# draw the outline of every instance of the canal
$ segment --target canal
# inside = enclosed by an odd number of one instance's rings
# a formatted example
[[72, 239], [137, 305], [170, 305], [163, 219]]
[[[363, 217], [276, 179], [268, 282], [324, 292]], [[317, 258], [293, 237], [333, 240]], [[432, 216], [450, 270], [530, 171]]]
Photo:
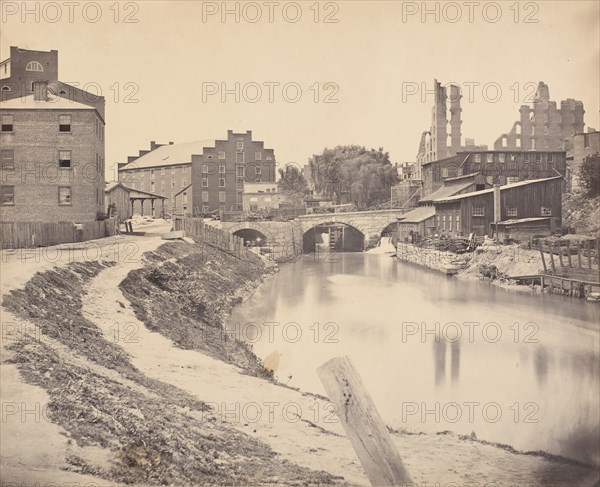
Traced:
[[280, 381], [303, 390], [324, 394], [315, 369], [330, 358], [347, 354], [357, 367], [385, 422], [394, 429], [428, 433], [451, 431], [510, 446], [523, 451], [541, 450], [596, 465], [600, 463], [599, 433], [600, 395], [598, 306], [571, 298], [527, 295], [493, 286], [486, 282], [465, 282], [400, 262], [384, 254], [341, 253], [321, 256], [304, 255], [298, 262], [282, 265], [278, 274], [259, 288], [251, 298], [236, 308], [226, 326], [251, 343], [258, 357], [280, 355], [276, 376]]

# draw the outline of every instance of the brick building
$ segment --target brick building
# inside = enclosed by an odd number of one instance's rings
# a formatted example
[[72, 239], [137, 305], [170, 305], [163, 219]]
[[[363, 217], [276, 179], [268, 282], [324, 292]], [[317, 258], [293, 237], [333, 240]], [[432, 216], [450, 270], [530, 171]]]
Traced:
[[572, 189], [580, 189], [579, 169], [584, 160], [589, 156], [600, 154], [600, 132], [590, 128], [587, 133], [578, 133], [573, 136], [573, 146], [568, 155], [568, 173]]
[[58, 95], [56, 82], [34, 81], [34, 93], [0, 102], [0, 113], [2, 120], [0, 135], [1, 157], [1, 216], [3, 222], [69, 222], [82, 223], [96, 220], [104, 210], [104, 146], [104, 116], [96, 107], [80, 103]]
[[281, 196], [278, 192], [278, 186], [276, 182], [255, 182], [251, 183], [245, 183], [243, 195], [243, 212], [254, 212], [261, 210], [278, 209], [282, 200]]
[[[191, 211], [192, 191], [191, 185], [192, 175], [192, 154], [202, 154], [205, 149], [213, 144], [214, 140], [207, 140], [175, 144], [171, 141], [167, 144], [158, 144], [154, 141], [150, 141], [150, 148], [139, 151], [137, 156], [128, 156], [128, 163], [118, 164], [118, 180], [132, 189], [158, 194], [166, 198], [165, 203], [165, 210], [167, 214], [171, 214], [175, 205], [177, 213], [186, 213]], [[141, 214], [141, 201], [134, 201], [134, 213]], [[153, 216], [159, 216], [156, 207]]]
[[529, 106], [523, 104], [520, 108], [520, 119], [513, 124], [510, 132], [501, 135], [494, 143], [494, 150], [524, 150], [549, 151], [553, 150], [566, 151], [572, 149], [572, 137], [577, 133], [583, 132], [584, 126], [584, 107], [581, 101], [570, 99], [561, 101], [559, 109], [555, 101], [550, 101], [549, 88], [545, 83], [539, 82], [533, 103]]
[[[274, 151], [264, 147], [264, 142], [252, 140], [252, 131], [238, 134], [229, 129], [227, 140], [217, 140], [213, 139], [184, 143], [157, 144], [154, 140], [150, 144], [150, 149], [140, 150], [137, 156], [128, 156], [128, 162], [118, 165], [118, 180], [130, 188], [159, 194], [168, 198], [166, 203], [167, 213], [188, 214], [198, 215], [215, 211], [243, 211], [243, 194], [246, 183], [257, 182], [275, 183], [276, 176]], [[141, 213], [141, 207], [137, 202], [134, 207], [134, 213]]]
[[487, 184], [498, 184], [502, 185], [526, 180], [547, 178], [557, 176], [566, 176], [566, 153], [560, 150], [552, 151], [518, 151], [487, 151], [463, 152], [445, 159], [424, 163], [422, 167], [422, 198], [428, 196], [443, 185], [444, 180], [469, 174], [480, 173], [484, 177]]
[[245, 183], [256, 182], [265, 182], [274, 183], [276, 179], [276, 161], [273, 149], [264, 148], [264, 142], [252, 140], [252, 132], [238, 133], [228, 130], [227, 140], [214, 140], [214, 147], [206, 147], [202, 153], [192, 155], [192, 185], [193, 213], [197, 214], [215, 211], [243, 211], [243, 196]]
[[435, 207], [436, 221], [436, 233], [449, 236], [474, 234], [480, 236], [493, 234], [493, 222], [501, 223], [517, 219], [548, 219], [548, 229], [557, 230], [561, 225], [563, 177], [556, 177], [525, 181], [473, 192], [437, 199], [433, 203]]

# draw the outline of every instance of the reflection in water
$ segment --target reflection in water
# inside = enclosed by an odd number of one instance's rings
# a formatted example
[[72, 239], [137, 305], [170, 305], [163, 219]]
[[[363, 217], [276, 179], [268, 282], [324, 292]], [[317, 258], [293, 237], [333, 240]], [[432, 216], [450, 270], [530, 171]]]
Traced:
[[[384, 255], [339, 253], [331, 263], [307, 255], [297, 262], [282, 265], [279, 273], [260, 287], [252, 297], [234, 310], [229, 324], [278, 322], [280, 331], [289, 322], [299, 323], [303, 335], [293, 343], [280, 333], [261, 333], [253, 348], [261, 360], [275, 350], [282, 353], [277, 375], [282, 380], [292, 375], [291, 386], [324, 394], [315, 369], [334, 356], [348, 355], [356, 365], [382, 416], [390, 426], [428, 432], [450, 430], [465, 434], [475, 431], [478, 438], [508, 444], [520, 450], [542, 450], [596, 464], [600, 463], [598, 439], [600, 402], [598, 305], [558, 296], [527, 296], [480, 282], [465, 282], [403, 263]], [[472, 418], [465, 407], [459, 421], [449, 421], [443, 414], [443, 404], [477, 404]], [[402, 417], [403, 405], [408, 401], [432, 411], [440, 404], [440, 415]], [[457, 342], [453, 333], [436, 335], [430, 332], [436, 324], [456, 323], [464, 332]], [[487, 323], [496, 323], [502, 333], [498, 341], [488, 339], [482, 331]], [[490, 421], [483, 412], [486, 405], [492, 405], [502, 413], [497, 422]], [[412, 334], [406, 333], [408, 323], [418, 324], [418, 330]], [[475, 323], [473, 336], [469, 337], [465, 323]], [[537, 331], [532, 335], [531, 322]]]

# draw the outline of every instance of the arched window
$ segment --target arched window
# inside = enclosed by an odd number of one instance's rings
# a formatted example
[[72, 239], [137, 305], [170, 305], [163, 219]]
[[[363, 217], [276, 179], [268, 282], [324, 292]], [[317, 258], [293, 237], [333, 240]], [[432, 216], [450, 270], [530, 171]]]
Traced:
[[11, 91], [11, 88], [10, 87], [5, 85], [6, 86], [2, 86], [2, 91], [9, 91], [7, 92]]
[[35, 61], [32, 61], [28, 63], [26, 67], [26, 71], [42, 72], [44, 71], [42, 66], [39, 62]]

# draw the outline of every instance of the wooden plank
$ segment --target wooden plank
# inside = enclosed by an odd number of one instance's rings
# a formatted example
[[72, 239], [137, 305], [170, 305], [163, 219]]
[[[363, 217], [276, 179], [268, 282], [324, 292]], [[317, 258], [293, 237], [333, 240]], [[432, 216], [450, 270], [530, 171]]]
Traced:
[[588, 257], [588, 269], [591, 269], [592, 267], [592, 251], [591, 241], [588, 241], [587, 243]]
[[568, 265], [570, 267], [572, 267], [572, 262], [570, 246], [570, 241], [567, 241], [567, 247]]
[[553, 244], [548, 244], [549, 248], [549, 253], [551, 261], [551, 266], [553, 271], [555, 272], [556, 270], [553, 251]]
[[562, 246], [559, 241], [558, 249], [559, 253], [558, 252], [559, 258], [559, 262], [561, 267], [564, 267], [563, 258], [563, 251]]
[[578, 267], [580, 268], [582, 267], [581, 250], [581, 244], [580, 240], [577, 240], [577, 247], [578, 263]]
[[395, 486], [412, 484], [411, 478], [402, 461], [385, 425], [380, 416], [358, 373], [354, 368], [348, 357], [338, 357], [327, 362], [317, 369], [319, 377], [330, 399], [337, 407], [337, 414], [344, 429], [370, 481], [373, 486]]

